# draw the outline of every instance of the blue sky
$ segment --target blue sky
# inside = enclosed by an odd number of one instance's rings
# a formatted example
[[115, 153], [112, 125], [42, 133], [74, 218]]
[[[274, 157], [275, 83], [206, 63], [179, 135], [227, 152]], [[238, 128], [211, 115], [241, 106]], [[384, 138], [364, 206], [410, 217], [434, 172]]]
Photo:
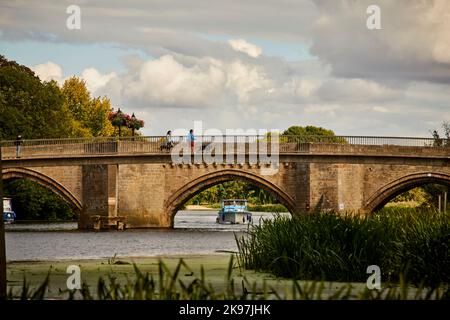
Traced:
[[116, 44], [73, 44], [58, 42], [43, 42], [27, 40], [25, 41], [16, 41], [12, 42], [4, 41], [0, 41], [0, 52], [8, 58], [28, 66], [32, 66], [50, 61], [55, 63], [63, 67], [63, 76], [68, 77], [79, 74], [86, 68], [94, 67], [103, 73], [116, 72], [124, 72], [124, 67], [120, 58], [129, 55], [137, 55], [143, 58], [150, 58], [142, 50], [134, 49], [127, 49]]
[[[310, 45], [305, 42], [297, 42], [275, 41], [266, 39], [251, 37], [246, 38], [246, 40], [251, 43], [261, 47], [263, 52], [265, 56], [279, 57], [288, 61], [296, 61], [303, 60], [318, 59], [309, 53]], [[212, 41], [226, 42], [229, 40], [237, 38], [225, 35], [221, 35], [201, 34], [200, 32], [199, 36]]]
[[[93, 67], [103, 73], [117, 72], [120, 73], [125, 71], [121, 58], [130, 55], [136, 55], [143, 59], [149, 59], [152, 57], [143, 50], [128, 48], [118, 44], [110, 43], [96, 43], [92, 44], [80, 43], [46, 42], [29, 40], [21, 41], [8, 41], [2, 40], [0, 43], [0, 52], [8, 58], [13, 59], [19, 63], [29, 66], [45, 63], [49, 61], [53, 62], [63, 67], [63, 77], [67, 77], [80, 74], [84, 69]], [[264, 55], [271, 57], [278, 57], [288, 61], [311, 60], [318, 59], [309, 53], [310, 46], [305, 43], [301, 43], [279, 42], [255, 38], [248, 38], [247, 41], [262, 48]], [[225, 43], [234, 37], [219, 35], [214, 35], [198, 34], [202, 37], [211, 41], [221, 42]]]

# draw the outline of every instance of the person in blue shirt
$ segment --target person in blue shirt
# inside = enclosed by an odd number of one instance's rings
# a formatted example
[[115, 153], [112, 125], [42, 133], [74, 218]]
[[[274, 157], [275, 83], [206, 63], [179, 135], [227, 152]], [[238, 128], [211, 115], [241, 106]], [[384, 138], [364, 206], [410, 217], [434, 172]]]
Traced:
[[189, 142], [191, 150], [191, 154], [195, 153], [194, 152], [194, 148], [195, 144], [194, 142], [196, 139], [196, 137], [195, 137], [193, 129], [190, 129], [187, 139]]

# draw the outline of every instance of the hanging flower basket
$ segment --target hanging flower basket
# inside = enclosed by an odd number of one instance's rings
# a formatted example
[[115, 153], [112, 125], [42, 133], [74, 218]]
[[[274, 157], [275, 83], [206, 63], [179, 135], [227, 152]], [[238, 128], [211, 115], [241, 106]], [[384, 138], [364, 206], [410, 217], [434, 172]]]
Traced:
[[127, 120], [127, 115], [121, 112], [115, 111], [117, 112], [111, 112], [109, 116], [109, 120], [110, 120], [112, 125], [115, 126], [119, 127], [120, 126], [126, 126], [128, 125]]
[[144, 127], [144, 121], [131, 117], [128, 123], [128, 128], [132, 129], [133, 130], [138, 130]]

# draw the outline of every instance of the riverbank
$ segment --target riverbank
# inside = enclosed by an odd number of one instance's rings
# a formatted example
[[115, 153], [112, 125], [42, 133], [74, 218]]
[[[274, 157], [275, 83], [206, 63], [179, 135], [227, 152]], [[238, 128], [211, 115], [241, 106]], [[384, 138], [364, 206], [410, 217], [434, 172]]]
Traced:
[[186, 205], [185, 208], [186, 211], [217, 211], [217, 209], [203, 205]]
[[[11, 262], [7, 263], [8, 290], [13, 290], [16, 294], [21, 292], [24, 277], [34, 291], [45, 279], [50, 271], [50, 280], [47, 297], [53, 299], [62, 299], [67, 297], [67, 293], [63, 293], [67, 288], [66, 283], [69, 276], [66, 271], [70, 265], [75, 265], [80, 267], [82, 282], [88, 285], [92, 294], [96, 294], [99, 276], [105, 279], [110, 275], [114, 277], [119, 283], [125, 283], [127, 279], [134, 279], [135, 275], [134, 264], [144, 273], [148, 272], [154, 279], [158, 278], [159, 261], [163, 261], [170, 271], [174, 271], [181, 258], [185, 261], [189, 269], [181, 268], [179, 279], [185, 283], [190, 283], [196, 278], [201, 278], [201, 269], [203, 265], [206, 281], [218, 292], [225, 291], [227, 284], [226, 279], [231, 253], [219, 253], [215, 254], [204, 255], [145, 257], [138, 258], [112, 257], [108, 259], [55, 261], [33, 261]], [[292, 280], [277, 278], [270, 274], [241, 269], [234, 258], [232, 278], [237, 292], [243, 292], [243, 282], [246, 289], [252, 293], [252, 290], [261, 291], [265, 281], [268, 288], [271, 288], [284, 296], [292, 287]], [[324, 283], [323, 296], [327, 297], [335, 293], [348, 283]], [[356, 292], [365, 288], [365, 283], [352, 284]], [[299, 283], [306, 284], [307, 282], [302, 281]]]

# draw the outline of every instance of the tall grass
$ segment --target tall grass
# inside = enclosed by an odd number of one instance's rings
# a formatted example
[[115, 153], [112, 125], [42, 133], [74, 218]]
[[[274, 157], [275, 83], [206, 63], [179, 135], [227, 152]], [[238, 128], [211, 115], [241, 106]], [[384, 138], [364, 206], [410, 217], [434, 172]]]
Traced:
[[302, 215], [291, 218], [282, 216], [251, 226], [245, 236], [236, 238], [239, 250], [240, 263], [246, 268], [270, 272], [278, 276], [300, 279], [311, 279], [315, 280], [365, 282], [368, 276], [366, 270], [369, 265], [377, 265], [381, 268], [382, 280], [398, 282], [398, 274], [404, 274], [409, 282], [431, 286], [435, 286], [442, 282], [450, 284], [450, 213], [439, 213], [429, 210], [398, 210], [391, 208], [365, 218], [348, 215], [341, 216], [331, 213]]

